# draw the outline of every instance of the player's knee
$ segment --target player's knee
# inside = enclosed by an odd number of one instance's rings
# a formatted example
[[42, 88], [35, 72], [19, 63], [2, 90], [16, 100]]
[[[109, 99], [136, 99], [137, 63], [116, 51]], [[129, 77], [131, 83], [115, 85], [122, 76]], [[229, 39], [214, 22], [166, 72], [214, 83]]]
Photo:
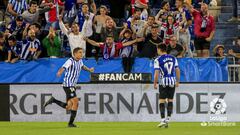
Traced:
[[165, 99], [159, 99], [159, 103], [165, 103]]
[[78, 106], [79, 99], [78, 101], [78, 99], [74, 99], [74, 105], [77, 106]]
[[173, 102], [173, 99], [168, 99], [168, 102]]
[[78, 106], [78, 98], [73, 98], [72, 100], [73, 104], [73, 108], [77, 108]]
[[73, 105], [72, 101], [70, 100], [68, 100], [66, 108], [67, 110], [71, 110], [71, 109]]
[[67, 105], [66, 108], [66, 110], [71, 110], [72, 107]]
[[73, 98], [72, 100], [74, 104], [77, 104], [79, 102], [78, 98]]

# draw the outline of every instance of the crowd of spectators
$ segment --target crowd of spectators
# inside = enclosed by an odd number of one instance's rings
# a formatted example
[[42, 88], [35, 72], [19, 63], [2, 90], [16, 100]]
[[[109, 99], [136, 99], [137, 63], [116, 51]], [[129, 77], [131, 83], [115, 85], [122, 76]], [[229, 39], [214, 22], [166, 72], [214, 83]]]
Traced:
[[[56, 58], [67, 57], [71, 57], [72, 50], [77, 47], [83, 48], [84, 52], [84, 57], [91, 57], [109, 59], [118, 57], [123, 58], [124, 71], [130, 72], [134, 57], [146, 57], [151, 59], [157, 56], [156, 46], [163, 42], [167, 45], [168, 53], [180, 58], [183, 57], [210, 57], [210, 44], [213, 39], [215, 31], [215, 22], [212, 15], [209, 14], [208, 7], [211, 2], [210, 0], [199, 1], [199, 0], [145, 0], [116, 0], [112, 1], [108, 0], [1, 0], [0, 23], [0, 61], [14, 63], [20, 60], [27, 60], [29, 61], [44, 57]], [[221, 47], [224, 51], [224, 47], [219, 46], [214, 53], [219, 53], [218, 57], [223, 55], [220, 49]], [[229, 50], [229, 54], [238, 56], [239, 47], [238, 50]], [[155, 14], [150, 10], [154, 8], [160, 9]], [[235, 43], [239, 45], [239, 38]]]

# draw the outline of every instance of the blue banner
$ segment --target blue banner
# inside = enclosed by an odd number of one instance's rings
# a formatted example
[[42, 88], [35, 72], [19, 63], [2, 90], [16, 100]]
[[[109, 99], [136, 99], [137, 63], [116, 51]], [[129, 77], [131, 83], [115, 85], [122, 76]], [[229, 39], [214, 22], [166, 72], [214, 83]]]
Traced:
[[200, 58], [196, 59], [188, 58], [184, 58], [182, 59], [178, 59], [180, 71], [181, 71], [181, 82], [223, 82], [228, 81], [228, 72], [227, 67], [228, 65], [227, 58], [224, 59], [218, 62], [217, 63], [215, 59], [208, 58], [210, 59]]
[[[47, 59], [43, 58], [45, 59], [40, 59], [36, 61], [32, 61], [28, 62], [24, 61], [20, 61], [17, 63], [13, 64], [2, 62], [0, 62], [0, 68], [1, 66], [0, 75], [0, 83], [58, 83], [63, 81], [64, 74], [59, 78], [55, 76], [59, 68], [63, 65], [67, 58], [55, 59]], [[219, 82], [228, 81], [227, 58], [217, 62], [213, 59], [198, 59], [186, 58], [182, 58], [178, 59], [179, 65], [181, 72], [181, 82]], [[89, 67], [95, 67], [95, 73], [123, 73], [122, 61], [121, 59], [107, 60], [100, 59], [97, 63], [95, 59], [84, 59], [84, 64]], [[133, 66], [132, 73], [153, 73], [153, 61], [146, 58], [136, 58]], [[78, 82], [90, 82], [90, 72], [82, 71]]]

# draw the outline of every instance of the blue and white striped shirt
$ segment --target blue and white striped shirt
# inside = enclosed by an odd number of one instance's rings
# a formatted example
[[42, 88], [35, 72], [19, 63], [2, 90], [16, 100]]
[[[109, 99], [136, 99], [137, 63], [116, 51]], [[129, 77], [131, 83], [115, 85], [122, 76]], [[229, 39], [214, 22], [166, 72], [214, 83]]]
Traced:
[[84, 65], [82, 59], [78, 61], [77, 61], [73, 58], [69, 58], [62, 67], [66, 70], [63, 84], [64, 87], [74, 87], [76, 84], [79, 78], [81, 70]]
[[[24, 11], [28, 9], [28, 6], [26, 0], [10, 0], [7, 2], [13, 6], [13, 10], [18, 14], [22, 14], [23, 12]], [[13, 15], [12, 18], [13, 19], [14, 19]]]
[[178, 68], [178, 63], [177, 59], [173, 56], [168, 54], [163, 54], [165, 55], [159, 56], [159, 57], [155, 59], [154, 64], [154, 69], [156, 70], [160, 70], [160, 85], [165, 86], [167, 86], [174, 87], [176, 83], [176, 76], [175, 69]]
[[17, 57], [21, 55], [22, 43], [21, 41], [17, 41], [15, 46], [8, 46], [8, 52], [11, 52], [15, 55], [13, 56], [17, 56]]
[[[75, 16], [76, 18], [78, 11], [76, 8], [76, 4], [73, 3], [73, 5], [69, 7], [64, 7], [68, 9], [65, 9], [64, 13], [63, 17], [64, 15], [64, 21], [68, 22], [69, 24], [73, 18], [74, 19]], [[67, 3], [66, 1], [65, 4]]]
[[83, 28], [84, 30], [83, 26], [84, 28], [84, 23], [86, 19], [86, 15], [87, 16], [89, 17], [88, 21], [89, 23], [86, 29], [89, 31], [90, 30], [92, 30], [92, 23], [94, 19], [94, 14], [90, 12], [88, 12], [85, 16], [82, 11], [79, 11], [77, 17], [76, 16], [75, 21], [79, 24], [80, 32], [83, 32], [84, 31]]
[[[27, 59], [36, 55], [36, 52], [41, 50], [41, 45], [39, 40], [37, 39], [35, 39], [32, 41], [28, 39], [24, 39], [23, 42], [22, 47], [21, 58], [25, 60], [27, 60]], [[34, 52], [30, 51], [30, 49], [36, 49], [36, 51]]]

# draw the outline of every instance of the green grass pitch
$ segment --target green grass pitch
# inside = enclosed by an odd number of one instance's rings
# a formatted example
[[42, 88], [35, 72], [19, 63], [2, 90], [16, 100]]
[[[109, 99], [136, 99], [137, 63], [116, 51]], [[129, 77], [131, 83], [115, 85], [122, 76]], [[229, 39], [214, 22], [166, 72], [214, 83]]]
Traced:
[[179, 123], [174, 122], [170, 123], [169, 128], [165, 129], [166, 128], [158, 128], [156, 122], [77, 122], [78, 128], [67, 128], [66, 125], [68, 123], [60, 122], [0, 122], [0, 135], [240, 135], [240, 123], [236, 123], [236, 126], [227, 127], [219, 126], [218, 127], [214, 126], [210, 126], [202, 127], [199, 122], [194, 123], [186, 122], [177, 122]]

